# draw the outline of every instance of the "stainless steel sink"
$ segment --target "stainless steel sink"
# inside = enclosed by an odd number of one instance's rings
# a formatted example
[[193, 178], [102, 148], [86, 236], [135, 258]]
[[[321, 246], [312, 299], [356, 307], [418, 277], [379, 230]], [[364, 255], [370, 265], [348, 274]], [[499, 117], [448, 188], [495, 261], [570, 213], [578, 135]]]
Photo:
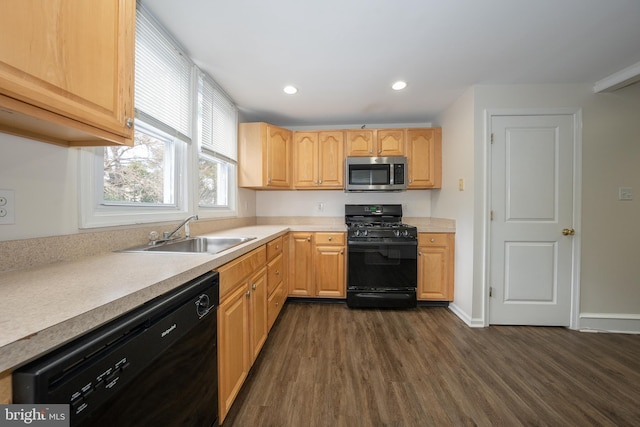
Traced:
[[218, 237], [192, 237], [154, 244], [129, 248], [118, 252], [157, 252], [180, 253], [208, 253], [215, 254], [229, 249], [246, 242], [255, 239], [255, 237], [233, 237], [222, 236]]

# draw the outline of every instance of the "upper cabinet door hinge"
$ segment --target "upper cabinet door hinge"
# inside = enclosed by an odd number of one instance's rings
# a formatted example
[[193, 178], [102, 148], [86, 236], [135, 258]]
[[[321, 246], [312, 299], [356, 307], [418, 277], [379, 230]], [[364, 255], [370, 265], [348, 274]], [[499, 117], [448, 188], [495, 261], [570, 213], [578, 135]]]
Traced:
[[494, 213], [492, 209], [490, 212], [490, 220], [493, 221], [494, 219]]
[[491, 132], [490, 139], [491, 144], [495, 143], [494, 142], [494, 134], [492, 133]]
[[493, 287], [489, 287], [489, 297], [492, 297], [492, 292], [493, 294], [492, 288]]

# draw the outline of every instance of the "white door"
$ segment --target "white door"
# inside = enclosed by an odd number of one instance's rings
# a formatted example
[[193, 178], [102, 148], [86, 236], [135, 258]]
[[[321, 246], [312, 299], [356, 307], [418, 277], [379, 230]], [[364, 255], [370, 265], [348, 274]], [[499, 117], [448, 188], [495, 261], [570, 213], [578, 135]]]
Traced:
[[494, 116], [491, 120], [492, 143], [491, 148], [491, 169], [490, 272], [489, 324], [570, 326], [572, 289], [574, 194], [574, 115], [538, 115], [533, 116]]

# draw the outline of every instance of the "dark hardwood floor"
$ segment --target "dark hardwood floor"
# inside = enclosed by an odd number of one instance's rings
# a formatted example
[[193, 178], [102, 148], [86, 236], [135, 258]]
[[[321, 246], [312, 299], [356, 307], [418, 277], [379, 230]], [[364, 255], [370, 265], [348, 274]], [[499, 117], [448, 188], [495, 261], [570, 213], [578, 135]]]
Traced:
[[228, 426], [346, 426], [607, 426], [640, 426], [640, 335], [582, 333], [561, 328], [500, 326], [478, 329], [469, 328], [446, 308], [420, 308], [406, 311], [354, 310], [338, 304], [288, 302], [223, 425]]

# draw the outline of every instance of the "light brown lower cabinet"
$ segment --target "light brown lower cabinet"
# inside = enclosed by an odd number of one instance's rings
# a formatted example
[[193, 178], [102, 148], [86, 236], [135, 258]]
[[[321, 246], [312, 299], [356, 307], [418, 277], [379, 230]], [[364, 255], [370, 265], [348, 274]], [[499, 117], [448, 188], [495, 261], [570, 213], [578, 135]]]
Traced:
[[4, 373], [0, 375], [0, 404], [7, 404], [11, 403], [12, 399], [12, 381], [10, 373]]
[[344, 298], [346, 294], [346, 257], [345, 232], [310, 232], [302, 233], [296, 232], [290, 234], [291, 238], [289, 257], [289, 297], [298, 297]]
[[217, 269], [220, 274], [221, 302], [218, 308], [218, 363], [219, 419], [221, 423], [230, 409], [246, 378], [251, 367], [267, 338], [268, 328], [266, 248], [263, 246]]
[[308, 232], [295, 232], [290, 234], [289, 259], [289, 280], [288, 295], [291, 297], [313, 297], [312, 279], [313, 245], [313, 237], [314, 233]]
[[451, 233], [419, 233], [418, 238], [418, 300], [445, 301], [453, 301], [454, 279], [454, 258], [455, 234]]
[[315, 250], [313, 268], [314, 268], [313, 283], [315, 297], [334, 298], [345, 298], [346, 294], [346, 279], [345, 268], [346, 260], [345, 233], [339, 233], [319, 232], [315, 234]]

